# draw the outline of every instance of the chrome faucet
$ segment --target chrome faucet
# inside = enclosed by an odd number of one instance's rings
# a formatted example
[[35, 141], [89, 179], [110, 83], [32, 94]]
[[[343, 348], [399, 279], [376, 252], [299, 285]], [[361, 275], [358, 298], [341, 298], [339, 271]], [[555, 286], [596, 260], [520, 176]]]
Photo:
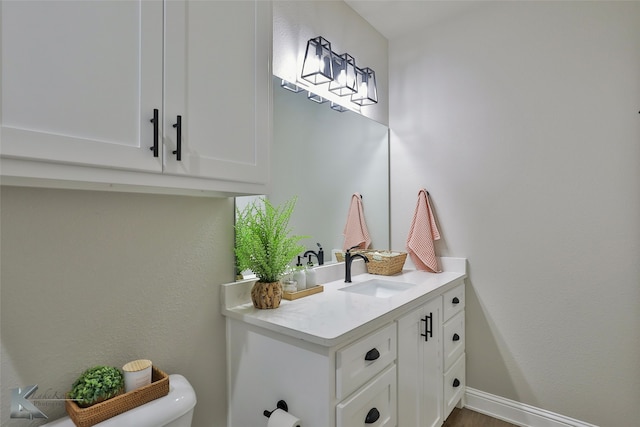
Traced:
[[354, 258], [362, 258], [366, 264], [370, 260], [364, 255], [359, 253], [351, 254], [351, 250], [359, 247], [358, 245], [346, 250], [344, 258], [345, 262], [345, 283], [352, 283], [351, 276], [351, 265]]

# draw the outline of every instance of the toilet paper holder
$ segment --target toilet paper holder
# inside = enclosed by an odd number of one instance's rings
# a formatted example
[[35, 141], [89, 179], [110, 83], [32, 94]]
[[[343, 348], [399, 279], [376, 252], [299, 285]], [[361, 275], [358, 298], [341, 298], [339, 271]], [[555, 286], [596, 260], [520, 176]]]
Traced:
[[272, 411], [265, 410], [263, 411], [263, 415], [268, 418], [271, 416], [272, 412], [273, 412], [277, 409], [281, 409], [285, 411], [286, 412], [288, 412], [288, 407], [287, 403], [283, 400], [279, 400], [277, 403], [277, 408]]

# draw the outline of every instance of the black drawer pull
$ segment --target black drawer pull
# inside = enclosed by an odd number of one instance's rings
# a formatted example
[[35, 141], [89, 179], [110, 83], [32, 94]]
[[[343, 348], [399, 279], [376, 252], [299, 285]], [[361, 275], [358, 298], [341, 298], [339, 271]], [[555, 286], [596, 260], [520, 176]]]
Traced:
[[454, 297], [452, 300], [452, 304], [454, 304], [455, 305], [460, 303], [460, 299], [459, 301], [458, 297]]
[[380, 417], [380, 414], [378, 410], [374, 407], [368, 412], [366, 417], [365, 420], [365, 424], [372, 424], [376, 422]]
[[454, 388], [458, 387], [459, 385], [460, 387], [460, 381], [456, 378], [455, 378], [452, 385], [453, 385]]
[[456, 333], [455, 332], [452, 338], [453, 341], [458, 341], [460, 340], [460, 336]]
[[430, 313], [430, 314], [424, 317], [421, 321], [425, 322], [425, 333], [420, 335], [424, 337], [426, 342], [428, 342], [428, 338], [432, 338], [433, 336], [433, 313]]
[[373, 349], [367, 352], [365, 356], [365, 360], [368, 361], [372, 361], [377, 360], [380, 356], [380, 355], [379, 351], [375, 348], [373, 348]]
[[181, 119], [182, 119], [181, 115], [177, 115], [177, 122], [172, 126], [177, 129], [176, 130], [176, 149], [172, 153], [176, 155], [176, 160], [181, 162]]
[[149, 120], [154, 126], [154, 141], [153, 146], [150, 147], [150, 150], [153, 151], [153, 156], [158, 158], [159, 154], [159, 110], [154, 108], [153, 113], [153, 118]]

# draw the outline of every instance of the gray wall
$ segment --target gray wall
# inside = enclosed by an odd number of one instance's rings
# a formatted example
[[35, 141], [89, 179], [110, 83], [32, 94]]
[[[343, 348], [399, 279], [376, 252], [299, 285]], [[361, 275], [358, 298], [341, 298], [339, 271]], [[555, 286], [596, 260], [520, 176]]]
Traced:
[[[166, 372], [183, 374], [194, 386], [198, 399], [194, 420], [194, 427], [224, 426], [226, 422], [226, 354], [224, 320], [219, 311], [219, 284], [233, 280], [233, 200], [82, 191], [1, 187], [1, 194], [1, 364], [2, 426], [24, 426], [40, 423], [9, 419], [10, 388], [38, 384], [38, 393], [64, 393], [84, 368], [101, 364], [119, 366], [136, 358], [148, 358]], [[65, 414], [61, 403], [40, 408], [52, 419]]]
[[467, 257], [470, 265], [467, 313], [467, 386], [602, 426], [636, 426], [640, 413], [640, 130], [640, 2], [490, 2], [404, 39], [390, 40], [390, 103], [392, 199], [392, 248], [403, 249], [419, 186], [430, 191], [443, 238], [437, 248], [440, 254]]

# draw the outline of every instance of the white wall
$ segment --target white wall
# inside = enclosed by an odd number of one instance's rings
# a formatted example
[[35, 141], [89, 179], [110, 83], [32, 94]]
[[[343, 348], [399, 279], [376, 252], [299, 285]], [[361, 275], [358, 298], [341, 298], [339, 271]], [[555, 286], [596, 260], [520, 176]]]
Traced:
[[[198, 398], [193, 427], [226, 426], [225, 322], [219, 311], [219, 284], [233, 280], [233, 199], [221, 199], [10, 187], [2, 186], [1, 191], [1, 367], [2, 401], [0, 424], [4, 426], [38, 425], [42, 422], [9, 418], [11, 388], [39, 384], [38, 393], [63, 395], [83, 369], [100, 364], [120, 366], [133, 359], [148, 358], [168, 373], [181, 373], [192, 383]], [[40, 409], [52, 420], [65, 414], [63, 403], [50, 403]]]
[[640, 412], [640, 155], [640, 2], [492, 2], [405, 38], [390, 40], [390, 103], [393, 248], [403, 249], [418, 190], [422, 185], [430, 191], [443, 238], [437, 247], [440, 254], [468, 257], [470, 266], [467, 313], [467, 386], [602, 426], [637, 426]]

